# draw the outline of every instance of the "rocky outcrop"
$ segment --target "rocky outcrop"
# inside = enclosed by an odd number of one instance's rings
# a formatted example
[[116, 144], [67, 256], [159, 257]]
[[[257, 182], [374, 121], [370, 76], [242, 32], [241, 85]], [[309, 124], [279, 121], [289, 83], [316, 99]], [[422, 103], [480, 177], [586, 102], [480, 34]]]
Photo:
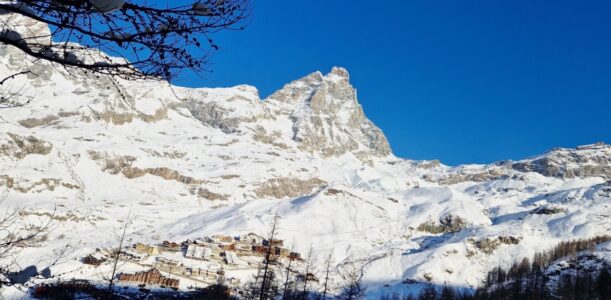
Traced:
[[197, 189], [197, 193], [196, 193], [199, 198], [201, 198], [214, 201], [217, 200], [227, 200], [229, 199], [229, 195], [225, 194], [216, 193], [209, 190], [205, 188], [200, 187], [198, 188]]
[[46, 117], [38, 119], [39, 118], [29, 118], [18, 121], [19, 124], [27, 128], [31, 128], [48, 125], [60, 119], [58, 118], [60, 117], [53, 115], [47, 115]]
[[258, 185], [257, 189], [254, 190], [255, 194], [258, 198], [274, 198], [278, 199], [287, 198], [292, 198], [311, 194], [314, 190], [322, 188], [327, 183], [319, 178], [302, 179], [296, 178], [273, 178]]
[[515, 163], [511, 167], [516, 170], [523, 172], [536, 172], [545, 176], [561, 178], [588, 177], [601, 177], [607, 179], [611, 179], [611, 146], [603, 143], [590, 145], [579, 147], [575, 149], [561, 148], [555, 149], [540, 157]]
[[19, 159], [22, 159], [29, 155], [36, 154], [42, 155], [46, 155], [50, 153], [52, 149], [53, 145], [46, 141], [37, 138], [33, 136], [21, 136], [16, 134], [10, 133], [6, 133], [11, 139], [5, 144], [0, 145], [0, 156], [6, 156], [15, 157]]
[[101, 164], [102, 170], [114, 175], [119, 173], [129, 179], [141, 177], [147, 174], [160, 177], [166, 180], [172, 180], [186, 184], [199, 184], [205, 182], [202, 180], [195, 179], [192, 177], [183, 175], [177, 171], [166, 167], [142, 168], [132, 166], [132, 164], [136, 159], [135, 157], [126, 155], [127, 156], [111, 156], [101, 153], [93, 151], [89, 151], [89, 157]]
[[452, 173], [445, 175], [443, 175], [438, 178], [428, 175], [424, 175], [423, 178], [424, 179], [431, 182], [436, 182], [440, 184], [448, 185], [470, 181], [473, 182], [483, 182], [492, 180], [496, 180], [509, 177], [508, 173], [505, 169], [492, 168], [481, 172], [477, 172], [473, 173], [465, 172]]
[[239, 124], [243, 121], [253, 121], [250, 119], [246, 120], [235, 117], [228, 117], [229, 111], [223, 107], [220, 103], [212, 102], [201, 104], [192, 101], [188, 103], [187, 107], [193, 116], [195, 118], [203, 123], [219, 129], [225, 133], [233, 133], [238, 131]]
[[460, 231], [468, 226], [468, 224], [466, 220], [458, 216], [448, 214], [442, 218], [437, 222], [431, 220], [421, 224], [416, 228], [420, 231], [434, 234], [447, 233], [455, 233]]
[[4, 186], [15, 191], [22, 193], [30, 193], [28, 192], [40, 193], [46, 191], [54, 191], [56, 188], [61, 187], [68, 189], [78, 189], [81, 187], [77, 185], [65, 182], [59, 178], [42, 178], [38, 180], [34, 181], [28, 180], [26, 179], [14, 178], [7, 175], [0, 175], [0, 186]]
[[286, 149], [289, 147], [280, 141], [282, 136], [281, 132], [275, 131], [268, 133], [263, 126], [258, 126], [254, 129], [253, 140], [263, 143], [272, 145], [282, 149]]
[[240, 125], [246, 123], [250, 123], [266, 119], [273, 118], [258, 96], [258, 91], [253, 87], [245, 85], [241, 85], [233, 88], [226, 88], [212, 89], [205, 91], [198, 90], [190, 93], [185, 96], [187, 101], [179, 107], [184, 107], [188, 110], [192, 117], [204, 124], [218, 129], [228, 134], [240, 132]]
[[98, 113], [93, 114], [94, 119], [103, 121], [107, 123], [111, 123], [115, 125], [121, 125], [132, 122], [137, 119], [147, 123], [151, 123], [159, 121], [167, 118], [168, 109], [165, 107], [161, 107], [152, 114], [146, 114], [135, 111], [129, 112], [118, 112], [111, 109]]

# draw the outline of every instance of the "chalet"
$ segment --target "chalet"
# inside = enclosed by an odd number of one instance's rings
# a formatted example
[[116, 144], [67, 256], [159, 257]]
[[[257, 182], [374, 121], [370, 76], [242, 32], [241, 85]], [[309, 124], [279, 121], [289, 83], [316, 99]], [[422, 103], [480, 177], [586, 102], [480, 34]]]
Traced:
[[126, 249], [120, 252], [120, 258], [127, 260], [139, 261], [143, 259], [145, 255], [141, 252], [136, 251], [132, 249]]
[[211, 257], [218, 258], [222, 255], [221, 254], [224, 250], [217, 244], [206, 244], [204, 245], [210, 249], [211, 249]]
[[231, 251], [225, 251], [225, 259], [226, 263], [230, 265], [234, 265], [238, 264], [238, 258], [235, 252]]
[[276, 247], [275, 250], [275, 254], [281, 257], [285, 257], [286, 258], [290, 257], [291, 251], [285, 248]]
[[268, 252], [268, 247], [263, 246], [259, 245], [256, 245], [252, 247], [252, 251], [256, 254], [264, 255], [265, 254]]
[[253, 233], [249, 233], [241, 237], [240, 240], [246, 243], [249, 243], [253, 245], [259, 245], [263, 243], [264, 239], [263, 237], [257, 234]]
[[169, 266], [176, 267], [180, 266], [183, 264], [179, 261], [173, 260], [162, 257], [158, 257], [157, 260], [158, 263]]
[[283, 245], [283, 240], [277, 239], [270, 240], [272, 241], [265, 239], [267, 240], [263, 240], [262, 245], [267, 246], [278, 247], [282, 247]]
[[149, 255], [156, 255], [160, 254], [160, 250], [158, 246], [153, 246], [141, 243], [137, 243], [134, 245], [134, 249], [135, 249], [138, 251], [143, 252]]
[[219, 244], [219, 248], [226, 251], [235, 251], [236, 249], [236, 244], [234, 243], [226, 243], [222, 244]]
[[217, 235], [212, 236], [212, 241], [218, 243], [231, 243], [234, 241], [233, 237], [224, 235], [217, 234]]
[[212, 280], [216, 280], [218, 277], [218, 271], [214, 270], [205, 269], [199, 268], [187, 268], [187, 272], [185, 273], [191, 276], [204, 277]]
[[162, 250], [165, 251], [173, 252], [177, 252], [181, 251], [181, 245], [175, 242], [163, 241], [162, 246]]
[[193, 259], [206, 260], [210, 259], [212, 255], [212, 249], [208, 248], [209, 247], [199, 246], [194, 244], [190, 244], [187, 248], [185, 255], [185, 257]]
[[247, 255], [252, 254], [252, 248], [253, 246], [249, 244], [240, 243], [236, 243], [235, 246], [235, 250], [238, 255]]

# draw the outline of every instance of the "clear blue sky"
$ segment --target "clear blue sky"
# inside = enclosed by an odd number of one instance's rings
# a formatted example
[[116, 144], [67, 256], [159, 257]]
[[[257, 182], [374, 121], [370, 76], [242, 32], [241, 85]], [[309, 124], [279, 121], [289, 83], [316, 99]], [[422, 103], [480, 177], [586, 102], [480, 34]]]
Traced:
[[228, 86], [245, 83], [256, 86], [263, 98], [288, 82], [317, 70], [327, 73], [335, 64], [347, 68], [367, 116], [385, 132], [396, 155], [413, 159], [439, 159], [445, 164], [486, 163], [504, 159], [518, 159], [537, 154], [556, 146], [568, 147], [600, 141], [611, 142], [611, 1], [363, 1], [329, 0], [287, 1], [257, 0], [255, 4], [253, 19], [245, 31], [223, 33], [215, 38], [221, 49], [213, 59], [213, 71], [202, 78], [186, 74], [177, 84], [189, 86]]

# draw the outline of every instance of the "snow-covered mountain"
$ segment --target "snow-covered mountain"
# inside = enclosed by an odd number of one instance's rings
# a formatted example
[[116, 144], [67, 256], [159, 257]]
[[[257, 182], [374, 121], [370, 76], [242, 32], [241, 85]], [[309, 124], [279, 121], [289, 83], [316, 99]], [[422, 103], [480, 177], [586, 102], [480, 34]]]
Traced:
[[274, 214], [281, 216], [279, 235], [286, 240], [295, 240], [301, 252], [313, 245], [318, 258], [332, 253], [336, 264], [358, 263], [363, 267], [363, 279], [370, 292], [408, 290], [410, 280], [476, 287], [491, 267], [508, 264], [565, 240], [605, 234], [611, 232], [611, 145], [595, 144], [571, 149], [557, 148], [534, 158], [483, 165], [446, 166], [436, 161], [416, 161], [395, 157], [384, 134], [366, 117], [345, 69], [337, 67], [327, 74], [315, 72], [286, 85], [266, 99], [260, 99], [255, 87], [244, 85], [234, 87], [190, 89], [172, 86], [165, 82], [113, 80], [31, 61], [14, 48], [0, 47], [0, 74], [4, 77], [27, 69], [33, 72], [4, 84], [2, 94], [16, 102], [30, 101], [26, 106], [0, 109], [0, 191], [5, 199], [2, 208], [21, 208], [20, 223], [34, 224], [55, 212], [52, 228], [45, 239], [24, 249], [13, 259], [21, 266], [50, 264], [63, 251], [63, 261], [53, 266], [52, 272], [68, 278], [79, 278], [81, 264], [75, 260], [100, 247], [109, 247], [116, 239], [115, 234], [129, 214], [129, 240], [155, 242], [200, 237], [218, 233], [234, 235], [252, 232], [266, 234]]

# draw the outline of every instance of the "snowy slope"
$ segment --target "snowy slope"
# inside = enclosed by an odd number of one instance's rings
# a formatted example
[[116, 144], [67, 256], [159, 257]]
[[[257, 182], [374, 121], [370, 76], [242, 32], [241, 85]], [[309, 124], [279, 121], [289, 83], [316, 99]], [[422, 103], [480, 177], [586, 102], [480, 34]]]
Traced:
[[[96, 278], [83, 270], [77, 259], [100, 247], [112, 246], [122, 222], [130, 215], [130, 241], [156, 242], [199, 237], [218, 233], [234, 235], [251, 232], [267, 233], [274, 213], [281, 216], [280, 238], [294, 240], [302, 253], [312, 244], [319, 259], [332, 252], [337, 265], [353, 263], [363, 267], [364, 280], [371, 292], [377, 289], [409, 289], [405, 279], [476, 287], [490, 267], [505, 265], [564, 240], [610, 233], [611, 222], [611, 145], [597, 144], [571, 149], [557, 149], [522, 161], [448, 167], [436, 161], [414, 161], [395, 157], [383, 133], [365, 116], [345, 69], [335, 67], [328, 75], [316, 72], [290, 83], [263, 101], [253, 86], [192, 89], [174, 87], [164, 82], [128, 82], [72, 72], [26, 59], [16, 50], [5, 46], [0, 49], [0, 75], [5, 76], [27, 69], [35, 73], [13, 79], [2, 93], [31, 102], [23, 107], [0, 109], [0, 195], [4, 196], [3, 209], [22, 208], [21, 224], [36, 224], [55, 210], [55, 219], [47, 239], [22, 250], [15, 259], [20, 266], [36, 265], [41, 269], [52, 262], [65, 247], [69, 249], [51, 271], [67, 278]], [[505, 241], [511, 237], [518, 243], [495, 242], [483, 249], [482, 241]]]

